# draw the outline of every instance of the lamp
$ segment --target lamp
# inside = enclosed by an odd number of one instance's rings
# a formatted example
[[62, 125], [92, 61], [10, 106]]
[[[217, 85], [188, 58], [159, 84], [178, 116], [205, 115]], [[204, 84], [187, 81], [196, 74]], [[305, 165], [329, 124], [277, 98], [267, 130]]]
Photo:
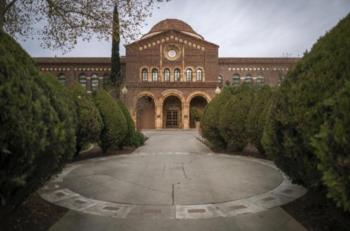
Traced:
[[128, 90], [125, 85], [124, 86], [121, 91], [122, 95], [126, 95], [128, 92]]
[[126, 103], [126, 95], [128, 92], [128, 90], [126, 86], [124, 84], [124, 86], [121, 90], [121, 92], [123, 96], [123, 99], [125, 105]]
[[215, 94], [217, 94], [217, 95], [221, 93], [221, 90], [218, 85], [215, 90]]

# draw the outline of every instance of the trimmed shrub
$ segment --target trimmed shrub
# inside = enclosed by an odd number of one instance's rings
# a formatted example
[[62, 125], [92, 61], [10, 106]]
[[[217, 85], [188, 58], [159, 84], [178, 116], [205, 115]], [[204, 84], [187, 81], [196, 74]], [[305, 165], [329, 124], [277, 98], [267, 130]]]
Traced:
[[336, 201], [337, 205], [344, 208], [345, 210], [350, 211], [350, 156], [349, 152], [350, 148], [350, 81], [347, 81], [344, 88], [339, 91], [334, 97], [328, 100], [332, 108], [332, 113], [330, 118], [322, 124], [319, 133], [314, 138], [312, 144], [315, 149], [315, 152], [319, 160], [318, 168], [322, 173], [322, 177], [323, 183], [328, 187], [328, 196]]
[[222, 112], [222, 107], [225, 105], [232, 95], [231, 88], [225, 87], [221, 93], [211, 100], [205, 109], [202, 117], [201, 124], [202, 133], [203, 137], [207, 139], [210, 142], [216, 147], [223, 149], [226, 149], [227, 144], [226, 141], [221, 135], [219, 128], [219, 117]]
[[134, 122], [126, 106], [119, 100], [117, 100], [117, 102], [126, 120], [127, 126], [127, 133], [121, 145], [122, 146], [129, 146], [138, 147], [144, 144], [144, 138], [142, 134], [137, 131], [136, 131]]
[[98, 142], [99, 138], [102, 128], [102, 120], [99, 112], [96, 106], [86, 93], [85, 89], [78, 83], [74, 83], [71, 87], [69, 87], [70, 98], [75, 105], [75, 110], [77, 118], [76, 131], [76, 156], [78, 156], [83, 146], [88, 143]]
[[233, 88], [233, 94], [230, 98], [226, 99], [227, 103], [222, 107], [219, 113], [220, 114], [218, 127], [221, 136], [225, 141], [227, 145], [226, 148], [229, 151], [241, 151], [248, 143], [248, 135], [245, 124], [246, 124], [247, 114], [249, 113], [250, 107], [253, 101], [253, 95], [254, 91], [251, 87], [247, 86], [242, 86], [237, 88]]
[[201, 121], [202, 115], [203, 117], [203, 112], [197, 108], [195, 107], [191, 107], [190, 110], [190, 118], [191, 118], [195, 121]]
[[127, 122], [123, 114], [122, 110], [119, 106], [117, 102], [104, 90], [100, 90], [96, 92], [94, 97], [95, 103], [100, 112], [101, 117], [103, 122], [103, 127], [100, 135], [100, 139], [99, 144], [105, 154], [110, 147], [118, 148], [121, 146], [127, 134]]
[[271, 102], [271, 98], [273, 94], [273, 90], [269, 86], [265, 86], [257, 90], [254, 93], [254, 99], [250, 108], [249, 112], [247, 116], [246, 125], [246, 130], [248, 138], [249, 143], [253, 144], [257, 148], [260, 153], [264, 154], [265, 152], [261, 143], [261, 140], [263, 135], [264, 127], [266, 122], [266, 118], [269, 106]]
[[[43, 93], [49, 101], [50, 106], [54, 109], [60, 122], [56, 127], [56, 129], [60, 128], [57, 135], [60, 140], [54, 147], [50, 152], [55, 155], [60, 156], [65, 161], [71, 159], [76, 150], [76, 144], [75, 139], [77, 119], [75, 112], [75, 106], [72, 101], [65, 86], [62, 85], [57, 79], [50, 75], [41, 75], [34, 78], [38, 85], [43, 91]], [[46, 126], [50, 127], [49, 122]]]
[[[334, 98], [350, 78], [350, 68], [349, 64], [350, 56], [350, 14], [314, 45], [310, 53], [306, 53], [303, 58], [287, 76], [286, 80], [282, 83], [270, 116], [270, 120], [264, 136], [264, 147], [270, 156], [274, 157], [276, 164], [286, 172], [294, 181], [299, 182], [308, 187], [318, 187], [324, 182], [333, 199], [344, 208], [348, 210], [347, 197], [340, 196], [349, 183], [339, 176], [345, 175], [343, 168], [337, 168], [339, 164], [338, 160], [343, 159], [341, 149], [338, 150], [334, 147], [341, 147], [341, 143], [331, 143], [342, 136], [340, 130], [346, 131], [346, 122], [345, 117], [339, 119], [338, 116], [346, 111], [338, 111], [335, 101], [342, 99]], [[325, 160], [334, 160], [329, 163], [325, 164]], [[329, 150], [329, 154], [319, 149]]]
[[7, 34], [0, 32], [0, 147], [0, 216], [6, 214], [18, 205], [31, 193], [43, 184], [53, 174], [60, 170], [65, 162], [74, 152], [75, 143], [74, 130], [74, 117], [69, 106], [64, 98], [64, 92], [58, 85], [47, 78], [39, 75], [34, 63], [28, 54]]

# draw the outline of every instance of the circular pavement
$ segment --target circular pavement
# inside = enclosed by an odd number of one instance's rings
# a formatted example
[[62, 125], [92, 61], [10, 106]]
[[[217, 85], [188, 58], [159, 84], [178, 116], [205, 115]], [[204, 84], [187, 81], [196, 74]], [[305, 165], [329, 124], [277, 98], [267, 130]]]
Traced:
[[222, 154], [196, 154], [184, 152], [161, 152], [159, 153], [138, 153], [84, 161], [70, 165], [58, 176], [45, 186], [40, 192], [43, 198], [55, 204], [75, 210], [92, 214], [122, 218], [139, 216], [162, 217], [181, 219], [190, 219], [233, 216], [244, 213], [251, 213], [258, 212], [287, 203], [304, 194], [305, 189], [290, 182], [285, 175], [276, 168], [272, 162], [258, 159], [239, 156], [233, 156]]

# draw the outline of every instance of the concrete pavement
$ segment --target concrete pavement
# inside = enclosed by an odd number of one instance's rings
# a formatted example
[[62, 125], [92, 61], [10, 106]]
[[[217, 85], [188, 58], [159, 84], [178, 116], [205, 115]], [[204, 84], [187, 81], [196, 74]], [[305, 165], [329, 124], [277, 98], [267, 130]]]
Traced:
[[252, 158], [215, 154], [210, 153], [209, 149], [196, 139], [197, 134], [192, 131], [147, 131], [146, 134], [150, 137], [144, 146], [136, 150], [133, 154], [90, 160], [73, 164], [67, 167], [64, 172], [41, 190], [41, 194], [46, 200], [71, 209], [62, 219], [53, 226], [50, 230], [202, 230], [305, 230], [302, 226], [283, 210], [279, 206], [297, 198], [306, 192], [303, 188], [292, 184], [271, 162]]

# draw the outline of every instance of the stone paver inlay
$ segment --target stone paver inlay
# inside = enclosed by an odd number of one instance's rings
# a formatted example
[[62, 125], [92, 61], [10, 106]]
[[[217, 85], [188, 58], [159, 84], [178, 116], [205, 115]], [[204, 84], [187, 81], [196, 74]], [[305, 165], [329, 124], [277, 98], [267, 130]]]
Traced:
[[246, 213], [255, 213], [285, 204], [303, 195], [307, 191], [302, 187], [291, 183], [287, 177], [270, 161], [240, 156], [233, 156], [224, 154], [177, 152], [159, 152], [149, 153], [137, 152], [130, 155], [124, 155], [94, 159], [73, 164], [66, 167], [64, 171], [40, 190], [41, 196], [48, 201], [67, 208], [85, 213], [118, 218], [143, 217], [160, 217], [178, 219], [195, 219], [219, 217], [228, 217]]

